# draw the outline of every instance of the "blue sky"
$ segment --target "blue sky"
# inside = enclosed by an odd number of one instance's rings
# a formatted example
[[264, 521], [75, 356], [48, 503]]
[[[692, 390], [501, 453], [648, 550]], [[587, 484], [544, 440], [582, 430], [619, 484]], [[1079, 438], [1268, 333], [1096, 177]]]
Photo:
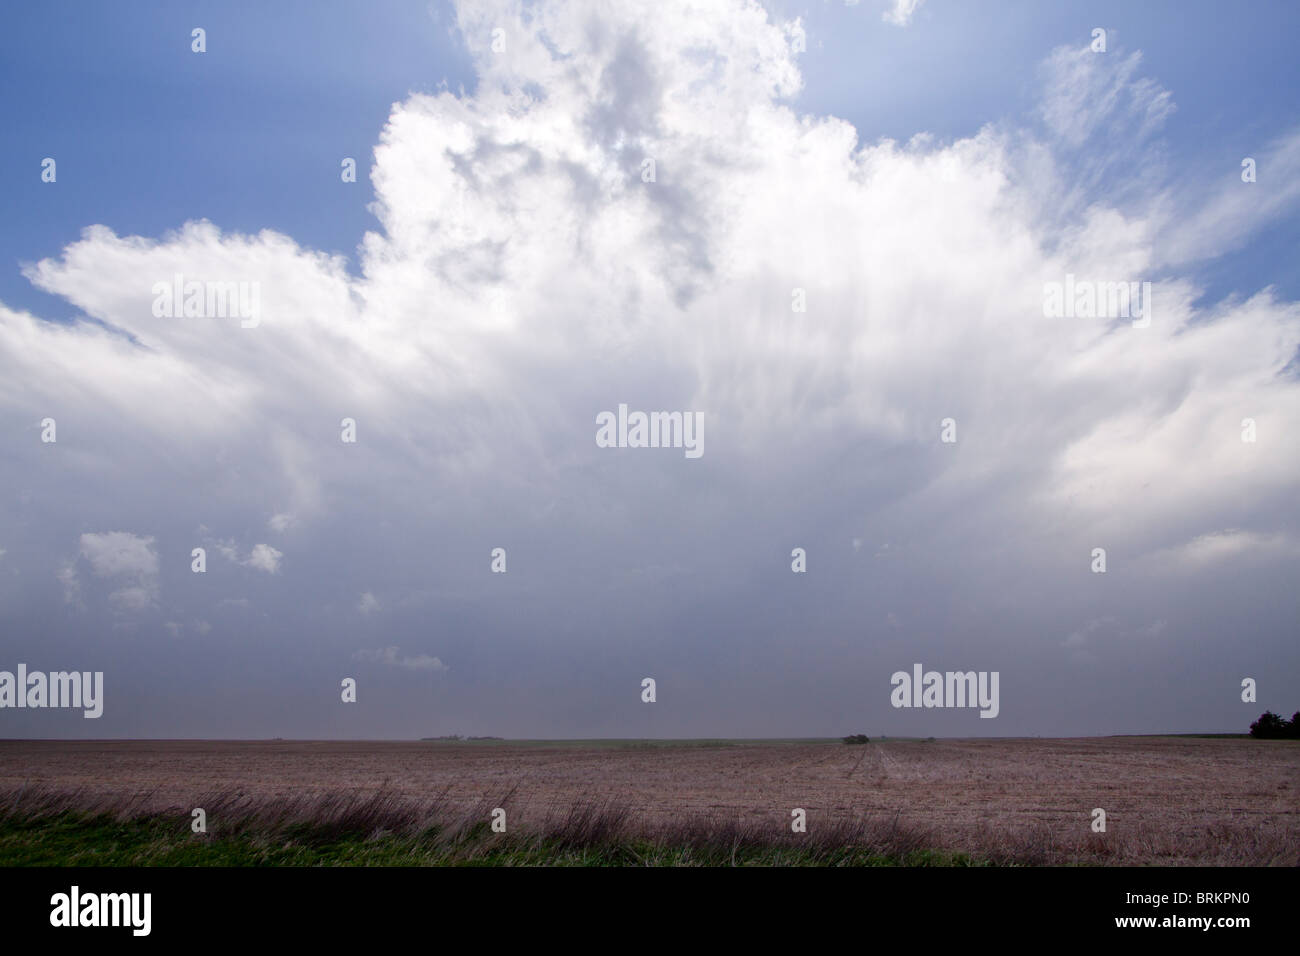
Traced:
[[[15, 9], [0, 40], [4, 143], [0, 164], [0, 665], [106, 670], [103, 736], [415, 737], [450, 733], [545, 736], [1047, 735], [1242, 730], [1265, 706], [1291, 713], [1300, 702], [1298, 473], [1300, 309], [1300, 131], [1296, 4], [923, 2], [905, 26], [883, 20], [891, 0], [805, 5], [484, 0], [480, 3], [60, 4]], [[1002, 673], [1000, 717], [894, 710], [888, 676], [915, 664]], [[702, 415], [704, 452], [602, 445], [594, 422], [618, 406]], [[1153, 285], [1155, 315], [1049, 315], [1044, 291], [1072, 278]], [[174, 278], [256, 290], [258, 315], [161, 313], [154, 287]], [[79, 717], [6, 713], [14, 733], [87, 735]], [[342, 677], [357, 677], [364, 706], [338, 700]], [[642, 677], [658, 678], [660, 703], [648, 710], [639, 697]], [[1094, 26], [1108, 29], [1105, 55], [1087, 49]], [[1258, 183], [1240, 181], [1244, 156], [1259, 159]], [[1261, 679], [1257, 703], [1238, 696], [1246, 676]], [[495, 547], [509, 551], [509, 573], [488, 568]], [[57, 159], [57, 183], [40, 182], [43, 157]], [[191, 53], [191, 28], [206, 29], [207, 53]], [[358, 183], [339, 180], [346, 156], [358, 160]]]
[[[374, 3], [165, 3], [35, 5], [14, 11], [1, 43], [6, 141], [23, 149], [4, 150], [3, 297], [13, 303], [37, 302], [15, 263], [54, 254], [90, 223], [106, 223], [120, 234], [160, 235], [192, 218], [206, 218], [231, 231], [280, 230], [316, 247], [352, 255], [363, 232], [378, 225], [366, 210], [371, 152], [393, 103], [412, 92], [473, 82], [468, 57], [448, 32], [454, 18], [425, 4], [382, 1]], [[33, 190], [23, 172], [36, 153], [57, 158], [59, 175], [55, 192]], [[342, 189], [338, 166], [343, 155], [357, 158], [360, 176], [355, 188]], [[208, 53], [191, 52], [190, 30], [198, 25], [207, 30]]]
[[[31, 287], [18, 263], [55, 255], [89, 224], [104, 223], [120, 235], [159, 236], [189, 219], [206, 218], [228, 231], [279, 230], [314, 248], [346, 254], [352, 262], [362, 233], [379, 225], [366, 207], [373, 197], [365, 176], [391, 105], [413, 92], [476, 87], [475, 74], [447, 2], [166, 3], [159, 2], [28, 4], [12, 9], [0, 41], [0, 103], [8, 147], [0, 155], [0, 300], [54, 317], [71, 314], [66, 304]], [[972, 135], [985, 123], [1021, 117], [1033, 108], [1036, 63], [1052, 48], [1088, 37], [1093, 26], [1107, 27], [1112, 49], [1142, 50], [1145, 72], [1171, 91], [1179, 107], [1164, 129], [1172, 166], [1191, 175], [1236, 178], [1241, 161], [1299, 115], [1300, 63], [1292, 45], [1300, 29], [1300, 6], [1281, 2], [1253, 6], [1249, 16], [1214, 2], [1000, 3], [983, 7], [929, 0], [903, 30], [881, 21], [879, 3], [772, 3], [772, 11], [807, 24], [809, 53], [800, 60], [806, 86], [794, 102], [799, 110], [852, 121], [864, 142], [930, 132], [943, 141]], [[1247, 246], [1202, 267], [1200, 278], [1212, 298], [1274, 284], [1288, 297], [1300, 296], [1300, 223], [1293, 217], [1271, 226]], [[344, 189], [337, 166], [344, 155], [358, 159], [359, 183]], [[59, 163], [55, 189], [40, 181], [40, 161], [50, 155]], [[207, 29], [208, 53], [190, 52], [190, 29]]]

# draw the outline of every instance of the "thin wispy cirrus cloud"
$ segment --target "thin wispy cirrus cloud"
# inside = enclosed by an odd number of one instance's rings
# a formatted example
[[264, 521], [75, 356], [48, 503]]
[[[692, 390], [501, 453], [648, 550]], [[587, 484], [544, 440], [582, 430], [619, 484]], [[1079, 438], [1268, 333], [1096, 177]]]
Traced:
[[[1296, 686], [1292, 581], [1296, 573], [1300, 307], [1268, 287], [1208, 302], [1196, 267], [1296, 212], [1294, 184], [1243, 184], [1237, 171], [1175, 167], [1163, 136], [1181, 110], [1135, 48], [1092, 53], [1084, 22], [1075, 44], [1039, 50], [1035, 104], [960, 138], [879, 139], [841, 119], [797, 110], [803, 80], [789, 22], [753, 3], [668, 6], [498, 3], [458, 7], [455, 27], [478, 72], [474, 89], [410, 94], [394, 104], [361, 180], [376, 220], [351, 262], [272, 230], [235, 234], [192, 208], [169, 234], [136, 237], [93, 222], [58, 255], [27, 264], [29, 281], [77, 311], [71, 322], [0, 306], [0, 407], [11, 428], [3, 478], [15, 492], [1, 531], [29, 589], [4, 595], [14, 653], [38, 657], [32, 622], [53, 619], [64, 655], [97, 652], [105, 640], [87, 582], [108, 585], [116, 614], [135, 614], [134, 642], [168, 634], [153, 667], [206, 702], [192, 732], [423, 736], [434, 728], [518, 736], [799, 736], [875, 727], [886, 733], [1011, 734], [1236, 728], [1239, 679], [1267, 671]], [[888, 675], [919, 660], [938, 669], [1001, 670], [1003, 703], [996, 730], [947, 712], [901, 713], [890, 708]], [[707, 455], [596, 447], [595, 416], [620, 405], [702, 411], [710, 428]], [[1043, 288], [1067, 276], [1152, 283], [1151, 324], [1044, 318]], [[155, 317], [153, 287], [177, 275], [259, 283], [261, 320]], [[130, 718], [102, 717], [109, 733], [162, 734], [174, 706], [141, 685]], [[1277, 128], [1257, 151], [1271, 170], [1295, 168], [1300, 134]], [[177, 648], [169, 621], [210, 621], [203, 648]], [[230, 560], [190, 573], [200, 525]], [[363, 715], [339, 714], [337, 687], [345, 676], [360, 679]], [[1118, 635], [1167, 622], [1141, 640], [1100, 640], [1099, 619]], [[644, 676], [661, 688], [652, 715], [637, 697]], [[899, 1], [883, 16], [905, 26], [920, 4]], [[447, 671], [435, 692], [405, 671]], [[791, 574], [791, 549], [807, 549], [808, 573]], [[247, 702], [251, 662], [267, 704]], [[58, 420], [57, 444], [37, 438], [44, 418]], [[508, 574], [490, 572], [495, 547], [509, 552]], [[1106, 575], [1089, 569], [1095, 547], [1108, 552]], [[1242, 419], [1256, 422], [1258, 441], [1241, 442]], [[340, 441], [343, 419], [355, 421], [357, 441]], [[949, 417], [959, 438], [939, 441]]]

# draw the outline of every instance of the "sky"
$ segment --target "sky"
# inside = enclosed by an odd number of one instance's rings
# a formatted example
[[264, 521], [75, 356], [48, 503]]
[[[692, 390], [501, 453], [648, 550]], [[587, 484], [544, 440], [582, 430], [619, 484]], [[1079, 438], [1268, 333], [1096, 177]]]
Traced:
[[[0, 41], [0, 489], [0, 670], [103, 671], [104, 711], [0, 708], [0, 737], [408, 738], [454, 734], [530, 737], [1064, 736], [1160, 732], [1241, 732], [1261, 712], [1300, 709], [1300, 498], [1300, 217], [1300, 128], [1294, 4], [1114, 3], [560, 3], [71, 4], [15, 10]], [[894, 707], [891, 677], [914, 668], [1000, 674], [997, 716], [968, 707]], [[622, 407], [700, 421], [699, 447], [604, 447], [597, 421]], [[1136, 282], [1144, 314], [1052, 314], [1050, 289]], [[245, 292], [227, 311], [206, 297], [217, 286]]]

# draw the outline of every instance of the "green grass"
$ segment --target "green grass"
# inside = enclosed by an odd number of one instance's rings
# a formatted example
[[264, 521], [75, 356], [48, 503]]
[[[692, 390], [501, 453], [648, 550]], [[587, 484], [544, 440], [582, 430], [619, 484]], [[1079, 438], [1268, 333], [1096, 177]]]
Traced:
[[43, 819], [0, 819], [0, 866], [479, 866], [971, 866], [980, 864], [965, 855], [918, 850], [889, 854], [859, 847], [799, 846], [796, 841], [775, 841], [768, 845], [745, 840], [734, 846], [723, 841], [674, 844], [663, 840], [631, 837], [597, 840], [585, 845], [563, 835], [492, 834], [485, 823], [466, 832], [448, 833], [431, 829], [420, 834], [343, 834], [302, 824], [280, 830], [251, 828], [228, 834], [195, 834], [176, 816], [152, 816], [123, 821], [104, 814], [96, 815], [67, 811]]
[[474, 806], [453, 805], [439, 796], [417, 801], [384, 787], [366, 792], [338, 791], [292, 797], [259, 796], [231, 790], [208, 794], [203, 800], [208, 833], [193, 833], [189, 808], [150, 806], [149, 794], [96, 794], [83, 791], [25, 787], [0, 792], [0, 866], [875, 866], [972, 866], [979, 862], [962, 853], [936, 852], [928, 833], [898, 823], [897, 814], [839, 819], [811, 827], [809, 833], [791, 833], [789, 823], [691, 815], [646, 826], [629, 807], [580, 802], [499, 834], [491, 829], [493, 807], [512, 807], [514, 788]]

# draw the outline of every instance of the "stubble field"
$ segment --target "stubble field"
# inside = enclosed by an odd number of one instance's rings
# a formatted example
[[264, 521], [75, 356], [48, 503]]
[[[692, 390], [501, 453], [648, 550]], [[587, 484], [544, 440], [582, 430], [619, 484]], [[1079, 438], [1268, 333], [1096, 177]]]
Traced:
[[[164, 821], [188, 838], [191, 809], [204, 807], [213, 836], [258, 819], [271, 829], [329, 818], [361, 839], [394, 834], [475, 833], [474, 841], [506, 838], [486, 831], [492, 809], [503, 807], [511, 834], [531, 834], [535, 848], [569, 840], [571, 846], [669, 844], [707, 848], [767, 845], [797, 853], [802, 841], [826, 849], [858, 843], [895, 862], [916, 862], [916, 852], [956, 854], [965, 862], [1130, 864], [1295, 865], [1300, 862], [1300, 744], [1235, 738], [1132, 737], [1071, 739], [882, 740], [856, 747], [828, 741], [410, 742], [0, 741], [0, 802], [10, 824], [84, 811], [124, 820]], [[791, 833], [793, 808], [806, 810], [807, 834]], [[1093, 808], [1105, 809], [1106, 832], [1093, 832]], [[17, 862], [51, 862], [44, 857], [17, 854]]]

